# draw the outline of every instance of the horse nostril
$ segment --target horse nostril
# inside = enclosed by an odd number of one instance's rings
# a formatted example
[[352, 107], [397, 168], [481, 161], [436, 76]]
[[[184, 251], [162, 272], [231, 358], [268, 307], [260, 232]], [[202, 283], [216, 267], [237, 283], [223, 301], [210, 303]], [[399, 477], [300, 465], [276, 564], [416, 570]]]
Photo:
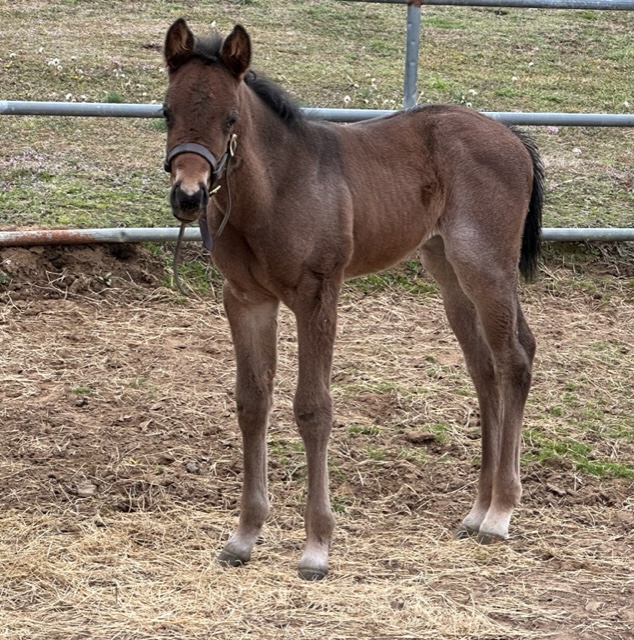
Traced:
[[180, 183], [176, 183], [172, 189], [170, 197], [171, 205], [174, 210], [187, 211], [198, 211], [206, 207], [208, 199], [207, 191], [204, 185], [199, 185], [198, 191], [190, 192], [182, 188]]

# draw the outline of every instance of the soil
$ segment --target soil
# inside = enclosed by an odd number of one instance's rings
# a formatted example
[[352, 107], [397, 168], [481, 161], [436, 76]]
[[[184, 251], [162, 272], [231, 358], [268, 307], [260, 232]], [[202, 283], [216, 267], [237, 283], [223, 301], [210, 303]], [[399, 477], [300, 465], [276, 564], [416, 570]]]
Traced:
[[[336, 417], [331, 449], [331, 485], [339, 526], [327, 592], [302, 591], [291, 574], [301, 548], [305, 471], [301, 444], [292, 424], [295, 341], [290, 313], [282, 314], [277, 401], [270, 427], [270, 481], [274, 513], [263, 537], [260, 555], [238, 581], [247, 584], [259, 580], [267, 557], [279, 565], [275, 574], [264, 574], [277, 604], [247, 601], [241, 612], [226, 608], [237, 592], [229, 571], [212, 575], [232, 593], [208, 619], [223, 619], [227, 638], [241, 629], [260, 637], [376, 637], [617, 639], [631, 637], [631, 483], [626, 479], [597, 477], [577, 470], [565, 457], [523, 465], [523, 495], [510, 542], [493, 549], [451, 542], [451, 535], [473, 498], [480, 445], [476, 399], [453, 392], [465, 380], [464, 368], [436, 296], [419, 302], [395, 289], [368, 295], [350, 288], [342, 299], [334, 382]], [[232, 528], [239, 505], [241, 445], [235, 422], [233, 354], [228, 328], [216, 297], [184, 299], [165, 287], [165, 258], [140, 246], [111, 246], [8, 248], [0, 249], [2, 435], [0, 439], [2, 536], [0, 561], [9, 568], [0, 592], [6, 604], [3, 637], [37, 637], [30, 624], [50, 623], [48, 637], [209, 637], [209, 627], [198, 618], [159, 621], [143, 609], [142, 591], [136, 592], [136, 619], [120, 604], [85, 604], [72, 576], [101, 590], [94, 549], [82, 557], [77, 546], [108, 530], [122, 575], [105, 580], [131, 592], [137, 584], [130, 543], [158, 552], [162, 564], [146, 574], [179, 575], [176, 557], [215, 553]], [[524, 302], [543, 349], [563, 350], [580, 313], [558, 295], [544, 296], [538, 290]], [[395, 382], [411, 370], [429, 382], [429, 394], [405, 394]], [[172, 593], [170, 607], [185, 614], [201, 592], [182, 585]], [[584, 330], [614, 335], [605, 318], [620, 321], [609, 308], [584, 318], [597, 324]], [[56, 554], [66, 554], [64, 580], [51, 563]], [[354, 617], [354, 607], [368, 606], [367, 617]], [[273, 583], [285, 573], [284, 597]], [[430, 598], [418, 607], [413, 588]], [[124, 526], [133, 528], [122, 539], [113, 537]], [[590, 309], [598, 301], [589, 296], [583, 299]], [[438, 425], [454, 425], [449, 432], [439, 433]], [[174, 594], [188, 598], [187, 607]]]

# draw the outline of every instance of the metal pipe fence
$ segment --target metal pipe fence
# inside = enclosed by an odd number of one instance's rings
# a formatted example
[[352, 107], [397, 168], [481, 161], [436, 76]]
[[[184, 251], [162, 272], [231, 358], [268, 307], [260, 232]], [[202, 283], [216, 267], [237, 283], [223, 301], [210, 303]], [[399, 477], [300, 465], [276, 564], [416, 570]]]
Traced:
[[[19, 246], [71, 245], [105, 243], [130, 243], [149, 242], [153, 243], [176, 242], [179, 232], [178, 228], [168, 227], [164, 228], [129, 228], [50, 230], [0, 231], [0, 247]], [[543, 228], [541, 238], [547, 242], [567, 242], [590, 241], [611, 242], [634, 241], [634, 229], [594, 228], [585, 229], [563, 228]], [[200, 231], [196, 226], [185, 229], [183, 241], [203, 241]]]
[[[178, 228], [115, 228], [101, 229], [26, 231], [0, 232], [0, 246], [22, 246], [42, 244], [81, 244], [99, 242], [170, 242], [176, 240]], [[163, 118], [162, 106], [156, 104], [84, 103], [0, 100], [0, 115], [34, 116], [119, 117]], [[527, 126], [577, 126], [634, 127], [634, 114], [549, 113], [521, 112], [482, 112], [487, 116], [508, 124]], [[531, 8], [633, 11], [634, 0], [424, 0], [425, 5]], [[421, 0], [344, 0], [348, 2], [365, 2], [387, 4], [407, 4], [407, 16], [404, 91], [404, 107], [415, 105], [420, 32]], [[544, 228], [541, 237], [546, 241], [634, 241], [634, 229], [578, 228]], [[306, 117], [344, 123], [361, 121], [394, 113], [390, 110], [305, 108]], [[191, 228], [186, 230], [184, 240], [201, 240], [199, 229]]]
[[[155, 104], [111, 103], [38, 102], [34, 101], [0, 101], [0, 115], [31, 116], [119, 117], [163, 118], [162, 106]], [[526, 126], [591, 126], [614, 127], [634, 127], [634, 114], [551, 113], [543, 112], [481, 112], [485, 115], [505, 123]], [[343, 123], [360, 121], [396, 113], [392, 110], [364, 109], [303, 108], [304, 112], [308, 117]]]
[[359, 2], [381, 4], [407, 4], [406, 38], [405, 49], [405, 66], [403, 88], [403, 106], [407, 108], [415, 105], [417, 100], [417, 91], [418, 61], [420, 41], [421, 8], [423, 4], [436, 6], [491, 7], [557, 9], [614, 10], [627, 11], [634, 11], [634, 0], [423, 0], [379, 0], [343, 0], [349, 2]]
[[348, 2], [358, 2], [382, 4], [432, 5], [436, 6], [489, 7], [520, 8], [556, 9], [581, 10], [606, 10], [629, 11], [634, 10], [634, 0], [629, 0], [344, 0]]

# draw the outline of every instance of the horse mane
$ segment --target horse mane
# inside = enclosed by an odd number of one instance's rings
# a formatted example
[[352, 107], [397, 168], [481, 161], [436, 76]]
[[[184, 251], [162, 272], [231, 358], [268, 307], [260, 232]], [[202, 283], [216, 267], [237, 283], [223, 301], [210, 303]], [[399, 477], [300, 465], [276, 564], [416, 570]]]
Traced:
[[[244, 78], [246, 84], [287, 126], [295, 126], [305, 119], [300, 107], [292, 99], [286, 91], [262, 73], [249, 69]], [[207, 63], [218, 63], [223, 64], [220, 54], [223, 39], [221, 35], [216, 34], [209, 37], [201, 38], [196, 37], [193, 56]]]

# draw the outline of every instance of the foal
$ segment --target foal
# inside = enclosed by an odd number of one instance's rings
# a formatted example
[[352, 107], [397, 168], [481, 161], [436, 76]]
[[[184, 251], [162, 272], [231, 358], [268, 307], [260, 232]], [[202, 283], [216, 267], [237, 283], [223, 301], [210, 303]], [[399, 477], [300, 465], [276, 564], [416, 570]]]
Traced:
[[542, 169], [535, 145], [520, 133], [459, 105], [418, 107], [359, 124], [344, 126], [307, 120], [281, 89], [250, 70], [251, 44], [246, 30], [238, 24], [227, 37], [196, 38], [182, 18], [168, 28], [164, 51], [169, 77], [164, 109], [168, 127], [166, 169], [170, 172], [173, 215], [184, 224], [198, 220], [213, 262], [226, 278], [222, 294], [234, 344], [237, 369], [236, 400], [244, 452], [244, 478], [239, 525], [219, 556], [222, 563], [234, 566], [247, 562], [268, 513], [266, 433], [276, 367], [276, 329], [280, 301], [296, 315], [299, 370], [293, 411], [307, 453], [308, 493], [305, 515], [306, 545], [298, 566], [303, 579], [320, 579], [326, 575], [334, 523], [328, 489], [327, 446], [333, 420], [330, 381], [339, 295], [344, 279], [385, 269], [417, 251], [441, 290], [448, 319], [462, 349], [477, 392], [482, 426], [482, 455], [478, 491], [473, 506], [460, 525], [458, 536], [474, 535], [483, 543], [507, 538], [512, 511], [520, 500], [519, 455], [521, 425], [536, 344], [517, 301], [518, 269], [528, 278], [536, 271], [541, 221]]

